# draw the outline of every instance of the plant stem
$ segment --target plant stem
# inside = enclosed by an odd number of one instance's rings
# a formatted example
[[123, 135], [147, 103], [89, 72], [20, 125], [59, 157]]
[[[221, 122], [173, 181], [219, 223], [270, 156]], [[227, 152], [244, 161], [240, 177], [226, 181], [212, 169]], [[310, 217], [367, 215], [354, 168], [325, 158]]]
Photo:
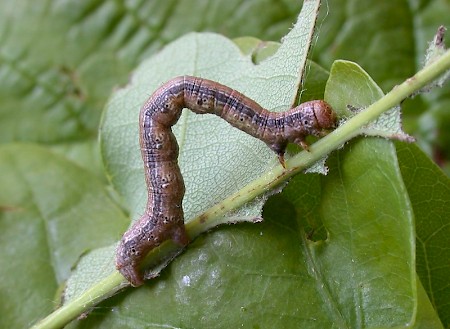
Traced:
[[[287, 167], [286, 171], [280, 165], [272, 169], [240, 190], [187, 223], [186, 227], [189, 235], [192, 239], [214, 227], [229, 221], [224, 215], [230, 211], [238, 208], [256, 197], [269, 191], [289, 178], [307, 168], [360, 133], [362, 127], [401, 102], [412, 94], [431, 82], [450, 69], [450, 51], [447, 51], [444, 55], [395, 88], [386, 95], [360, 113], [351, 118], [343, 125], [311, 146], [309, 152], [303, 151], [286, 162]], [[83, 313], [88, 312], [91, 308], [129, 285], [119, 273], [115, 272], [101, 281], [36, 324], [31, 328], [38, 329], [60, 328]], [[146, 263], [156, 264], [156, 259], [160, 259], [161, 255], [169, 255], [178, 249], [173, 243], [169, 242], [163, 244], [146, 258]]]
[[94, 306], [113, 295], [119, 290], [120, 291], [123, 278], [118, 272], [116, 272], [96, 284], [72, 301], [62, 306], [30, 328], [39, 328], [43, 329], [56, 328], [61, 328], [74, 319], [89, 311]]

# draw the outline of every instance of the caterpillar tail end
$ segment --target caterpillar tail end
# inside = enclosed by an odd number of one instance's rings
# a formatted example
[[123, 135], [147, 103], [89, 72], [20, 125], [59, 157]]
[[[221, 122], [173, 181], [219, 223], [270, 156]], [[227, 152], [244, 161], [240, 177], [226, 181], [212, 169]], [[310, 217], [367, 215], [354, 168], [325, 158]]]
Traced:
[[117, 270], [124, 276], [126, 280], [130, 282], [130, 283], [133, 287], [137, 287], [142, 285], [144, 284], [144, 280], [143, 276], [135, 266], [131, 265], [120, 267], [116, 265]]
[[[133, 287], [137, 287], [143, 285], [146, 278], [145, 271], [142, 271], [142, 262], [147, 254], [154, 248], [160, 244], [153, 241], [153, 243], [143, 246], [146, 248], [138, 248], [136, 241], [141, 239], [122, 239], [116, 252], [116, 268], [122, 275]], [[184, 247], [189, 244], [190, 240], [183, 223], [173, 226], [172, 229], [161, 237], [161, 241], [172, 239], [177, 244], [182, 247]]]

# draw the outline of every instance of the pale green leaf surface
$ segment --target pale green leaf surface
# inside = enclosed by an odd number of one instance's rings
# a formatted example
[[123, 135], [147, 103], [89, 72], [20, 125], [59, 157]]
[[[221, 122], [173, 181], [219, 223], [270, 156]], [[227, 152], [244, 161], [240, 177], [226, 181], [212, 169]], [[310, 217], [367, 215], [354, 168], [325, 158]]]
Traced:
[[54, 298], [57, 287], [67, 279], [72, 266], [84, 252], [90, 249], [110, 244], [118, 237], [125, 228], [127, 223], [126, 217], [109, 196], [103, 185], [94, 175], [61, 157], [41, 147], [29, 145], [12, 144], [0, 147], [0, 177], [2, 192], [0, 196], [0, 231], [2, 235], [0, 246], [2, 253], [0, 260], [1, 277], [0, 284], [0, 328], [23, 328], [47, 314], [59, 303]]
[[[64, 304], [69, 303], [81, 292], [85, 290], [96, 282], [100, 281], [105, 275], [113, 273], [116, 269], [112, 260], [112, 256], [116, 248], [114, 244], [109, 246], [98, 248], [89, 252], [88, 257], [84, 254], [74, 268], [71, 275], [67, 281], [64, 293]], [[95, 263], [90, 260], [95, 259]]]
[[48, 146], [51, 151], [66, 157], [67, 159], [88, 170], [95, 174], [98, 178], [102, 180], [106, 183], [106, 179], [103, 165], [101, 157], [99, 144], [97, 139], [86, 139], [78, 142], [70, 143], [64, 143]]
[[[276, 55], [257, 65], [252, 64], [249, 56], [242, 55], [236, 45], [223, 37], [212, 34], [190, 34], [169, 45], [158, 54], [142, 64], [136, 71], [128, 87], [117, 92], [110, 101], [103, 121], [101, 138], [103, 155], [114, 184], [130, 206], [132, 218], [136, 218], [143, 210], [146, 198], [142, 161], [140, 157], [138, 139], [138, 115], [140, 107], [153, 91], [162, 83], [178, 75], [189, 74], [213, 79], [238, 90], [270, 110], [279, 111], [289, 109], [294, 102], [307, 52], [306, 45], [310, 42], [309, 27], [302, 29], [298, 25], [287, 36]], [[276, 158], [263, 143], [231, 127], [227, 123], [212, 115], [198, 116], [186, 110], [173, 130], [180, 146], [179, 161], [187, 189], [184, 205], [186, 219], [190, 218], [223, 199], [223, 195], [228, 195], [258, 176], [258, 174], [276, 164]], [[314, 12], [311, 4], [304, 10], [301, 19], [306, 27], [306, 19], [314, 23]], [[220, 191], [214, 186], [221, 186]]]

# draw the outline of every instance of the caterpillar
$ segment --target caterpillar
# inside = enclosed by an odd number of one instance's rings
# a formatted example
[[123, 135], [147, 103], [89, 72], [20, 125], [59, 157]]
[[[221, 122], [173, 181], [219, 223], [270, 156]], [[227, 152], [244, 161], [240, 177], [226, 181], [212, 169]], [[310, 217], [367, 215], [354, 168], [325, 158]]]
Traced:
[[305, 149], [309, 149], [304, 137], [310, 135], [321, 136], [329, 129], [335, 127], [336, 117], [331, 107], [325, 101], [317, 100], [303, 103], [285, 112], [277, 113], [266, 110], [254, 101], [235, 90], [210, 80], [189, 76], [180, 76], [167, 82], [157, 89], [141, 108], [139, 121], [140, 127], [140, 146], [145, 169], [145, 176], [148, 193], [148, 199], [145, 212], [122, 237], [116, 252], [116, 269], [134, 286], [143, 285], [144, 278], [139, 269], [139, 265], [148, 252], [163, 242], [170, 239], [181, 246], [186, 246], [190, 240], [185, 230], [182, 203], [185, 191], [184, 183], [177, 160], [179, 148], [171, 128], [178, 120], [184, 107], [196, 113], [201, 114], [211, 113], [219, 116], [233, 126], [265, 142], [277, 155], [280, 163], [285, 166], [284, 155], [288, 142], [296, 143]]

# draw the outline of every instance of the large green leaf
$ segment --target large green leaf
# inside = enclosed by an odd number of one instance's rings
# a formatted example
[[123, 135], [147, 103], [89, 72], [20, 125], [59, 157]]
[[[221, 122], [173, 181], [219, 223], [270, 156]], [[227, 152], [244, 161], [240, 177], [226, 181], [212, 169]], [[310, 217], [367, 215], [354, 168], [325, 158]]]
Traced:
[[[357, 62], [373, 77], [385, 92], [411, 76], [423, 66], [426, 49], [440, 25], [450, 27], [450, 3], [446, 0], [433, 0], [411, 1], [404, 0], [388, 1], [335, 0], [326, 2], [327, 10], [321, 10], [323, 21], [320, 28], [320, 37], [312, 51], [312, 59], [328, 68], [335, 59], [345, 59]], [[440, 91], [434, 91], [428, 95], [423, 95], [403, 104], [405, 110], [403, 116], [406, 132], [418, 138], [419, 145], [432, 157], [449, 168], [450, 150], [449, 146], [450, 117], [448, 113], [450, 88], [444, 88]]]
[[[303, 232], [303, 249], [306, 266], [313, 277], [322, 303], [331, 321], [341, 327], [385, 327], [415, 323], [417, 302], [415, 264], [414, 225], [412, 211], [396, 158], [396, 150], [390, 141], [377, 138], [365, 138], [350, 143], [331, 158], [329, 175], [321, 179], [297, 176], [282, 193], [297, 208], [297, 217]], [[381, 97], [382, 93], [369, 76], [354, 64], [343, 62], [333, 64], [326, 92], [327, 99], [334, 107], [343, 108], [347, 104], [367, 107]], [[314, 242], [305, 238], [317, 229], [321, 234], [314, 237]]]
[[[96, 137], [100, 113], [112, 86], [123, 84], [135, 66], [160, 47], [190, 30], [216, 31], [229, 36], [253, 35], [265, 39], [278, 40], [291, 25], [301, 4], [292, 1], [257, 0], [248, 2], [230, 0], [211, 3], [202, 1], [154, 1], [140, 2], [48, 0], [44, 1], [4, 1], [0, 3], [0, 121], [0, 137], [2, 141], [25, 140], [57, 144], [56, 150], [72, 158], [102, 178], [105, 174], [98, 160]], [[324, 3], [326, 19], [320, 19], [320, 37], [314, 48], [314, 58], [328, 68], [335, 58], [351, 59], [361, 64], [385, 90], [408, 77], [421, 66], [426, 45], [440, 24], [450, 25], [449, 4], [447, 0], [429, 0], [414, 2], [385, 0], [381, 1], [336, 0]], [[23, 258], [34, 254], [28, 250], [45, 250], [46, 240], [38, 234], [24, 244], [16, 236], [30, 237], [30, 227], [42, 221], [40, 213], [35, 211], [26, 219], [27, 225], [18, 225], [19, 220], [3, 220], [14, 207], [1, 203], [2, 228], [0, 238], [3, 250], [14, 253], [1, 253], [0, 277], [7, 279], [0, 289], [2, 312], [0, 327], [23, 327], [46, 314], [51, 306], [60, 267], [50, 268], [36, 262], [36, 256], [25, 263], [38, 282], [31, 280], [24, 268]], [[450, 312], [448, 298], [444, 288], [448, 282], [446, 271], [445, 238], [438, 239], [439, 234], [430, 234], [428, 228], [443, 228], [435, 232], [445, 232], [449, 219], [444, 210], [438, 217], [436, 209], [445, 209], [447, 194], [435, 192], [434, 186], [448, 186], [439, 170], [428, 161], [421, 161], [420, 170], [429, 173], [429, 181], [440, 182], [428, 188], [419, 184], [413, 195], [428, 195], [428, 203], [410, 196], [416, 218], [421, 224], [417, 228], [418, 241], [427, 242], [418, 250], [418, 272], [435, 307], [448, 327]], [[440, 91], [404, 102], [404, 122], [409, 133], [420, 132], [420, 144], [441, 164], [445, 164], [448, 134], [448, 87]], [[46, 194], [55, 208], [60, 200], [38, 179], [28, 181], [27, 185], [21, 184], [24, 175], [14, 175], [17, 166], [4, 166], [0, 181], [0, 199], [19, 199], [31, 190], [42, 197]], [[109, 240], [102, 240], [102, 224], [81, 235], [86, 235], [69, 258], [62, 273], [66, 273], [75, 256], [100, 241], [99, 246], [117, 239], [124, 226], [123, 218], [110, 233]], [[60, 177], [77, 168], [71, 180], [60, 181], [69, 189], [78, 181], [88, 181], [97, 186], [97, 179], [70, 162], [57, 157]], [[326, 239], [326, 233], [313, 205], [295, 203], [295, 210], [306, 209], [310, 226], [314, 231], [306, 230], [315, 240]], [[4, 162], [13, 154], [23, 163], [30, 159], [21, 144], [12, 144], [7, 158], [0, 158]], [[102, 310], [107, 314], [116, 307], [116, 299], [95, 310], [89, 321], [98, 321]], [[265, 212], [278, 214], [289, 206], [285, 201], [281, 203], [271, 200]], [[320, 186], [305, 183], [310, 193], [303, 198], [320, 199]], [[108, 197], [90, 209], [118, 208]], [[53, 168], [53, 155], [41, 149], [49, 168]], [[321, 97], [324, 83], [319, 82], [314, 97]], [[72, 212], [65, 221], [79, 220], [78, 212]], [[316, 70], [308, 70], [307, 81], [316, 78]], [[416, 148], [414, 158], [424, 158]], [[409, 194], [412, 184], [405, 178]], [[26, 172], [31, 174], [34, 169], [31, 164]], [[419, 299], [418, 319], [422, 310]], [[425, 319], [436, 317], [429, 312]], [[417, 214], [431, 215], [420, 219]], [[252, 59], [258, 61], [258, 55], [252, 55]], [[433, 327], [426, 322], [423, 328]], [[424, 112], [421, 121], [416, 118]], [[92, 188], [86, 184], [87, 193]], [[416, 172], [412, 165], [409, 172]], [[28, 246], [34, 240], [35, 247]], [[311, 293], [307, 298], [314, 300]]]
[[[300, 175], [283, 191], [283, 195], [297, 207], [297, 219], [302, 228], [298, 234], [304, 238], [298, 244], [304, 251], [303, 260], [312, 276], [318, 295], [330, 321], [342, 327], [385, 327], [414, 323], [417, 304], [415, 274], [414, 249], [414, 228], [410, 206], [396, 161], [395, 149], [389, 141], [363, 139], [349, 144], [329, 160], [330, 171], [327, 177], [317, 180], [313, 186], [311, 180]], [[320, 227], [322, 222], [326, 231], [326, 239], [322, 240], [316, 237], [314, 242], [307, 240], [307, 235], [312, 233], [310, 227]], [[316, 192], [314, 200], [311, 195], [310, 188]], [[312, 212], [301, 211], [307, 207], [312, 208]]]
[[126, 217], [109, 195], [102, 182], [98, 181], [92, 174], [42, 147], [16, 144], [0, 146], [0, 178], [2, 191], [0, 195], [0, 247], [1, 251], [0, 264], [1, 273], [0, 288], [0, 328], [24, 328], [33, 322], [49, 313], [59, 302], [56, 293], [59, 285], [63, 284], [67, 278], [73, 265], [81, 255], [91, 249], [110, 244], [120, 236], [127, 223]]
[[434, 306], [441, 316], [442, 321], [446, 324], [450, 323], [450, 312], [447, 306], [450, 294], [450, 285], [448, 284], [450, 276], [450, 268], [448, 260], [450, 259], [450, 224], [450, 180], [436, 167], [434, 163], [421, 152], [417, 146], [398, 144], [397, 146], [401, 169], [412, 204], [414, 211], [416, 222], [417, 246], [416, 250], [417, 258], [417, 272]]
[[169, 42], [190, 31], [217, 31], [232, 37], [250, 35], [276, 40], [283, 36], [292, 24], [301, 6], [301, 1], [258, 0], [247, 3], [236, 0], [209, 3], [202, 0], [184, 1], [165, 0], [136, 2], [108, 0], [104, 1], [46, 0], [40, 1], [0, 2], [0, 125], [0, 143], [15, 141], [31, 141], [56, 146], [57, 150], [71, 155], [78, 154], [76, 161], [104, 178], [103, 167], [97, 162], [92, 163], [92, 149], [96, 149], [98, 127], [102, 110], [113, 88], [126, 83], [133, 68], [145, 58]]
[[2, 82], [0, 86], [0, 142], [23, 140], [57, 144], [79, 141], [96, 135], [101, 111], [113, 87], [126, 82], [130, 72], [141, 60], [171, 41], [189, 31], [200, 30], [216, 30], [233, 37], [245, 35], [263, 36], [268, 39], [278, 40], [291, 25], [301, 6], [301, 2], [264, 0], [245, 3], [235, 0], [210, 3], [201, 0], [187, 1], [107, 1], [48, 0], [40, 1], [0, 2], [0, 75]]

